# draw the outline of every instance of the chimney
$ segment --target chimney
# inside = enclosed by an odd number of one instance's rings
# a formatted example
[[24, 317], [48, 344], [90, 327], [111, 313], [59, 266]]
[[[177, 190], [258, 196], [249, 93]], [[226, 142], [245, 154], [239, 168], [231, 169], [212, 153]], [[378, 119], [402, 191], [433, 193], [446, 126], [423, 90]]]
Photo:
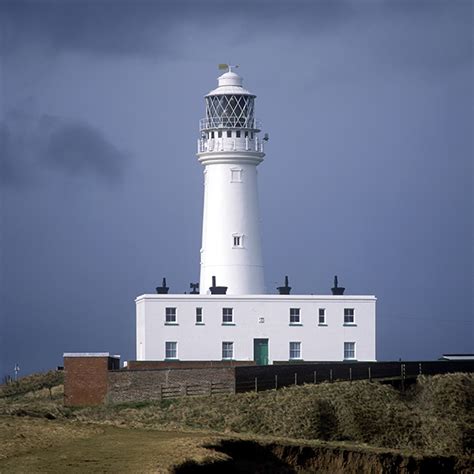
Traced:
[[334, 278], [334, 287], [332, 288], [331, 289], [333, 295], [343, 295], [345, 290], [345, 288], [343, 287], [338, 287], [338, 279], [337, 274]]
[[289, 295], [291, 291], [291, 287], [288, 286], [289, 280], [288, 281], [288, 276], [285, 276], [285, 286], [277, 287], [277, 291], [278, 290], [280, 295]]
[[170, 288], [166, 286], [166, 278], [164, 277], [162, 281], [162, 286], [156, 287], [156, 293], [159, 294], [168, 294], [169, 289]]
[[216, 286], [216, 277], [214, 276], [212, 276], [212, 285], [209, 289], [211, 293], [212, 294], [216, 294], [225, 295], [228, 288], [229, 287], [223, 286]]

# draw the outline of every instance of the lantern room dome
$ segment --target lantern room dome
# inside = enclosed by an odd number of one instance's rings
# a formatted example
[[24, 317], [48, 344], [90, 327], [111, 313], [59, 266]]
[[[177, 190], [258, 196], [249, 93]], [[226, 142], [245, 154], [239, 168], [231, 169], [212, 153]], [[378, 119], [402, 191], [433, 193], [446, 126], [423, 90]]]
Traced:
[[219, 95], [243, 95], [254, 96], [250, 92], [242, 87], [243, 78], [236, 73], [232, 71], [228, 71], [218, 77], [218, 87], [210, 92], [206, 97], [210, 96]]

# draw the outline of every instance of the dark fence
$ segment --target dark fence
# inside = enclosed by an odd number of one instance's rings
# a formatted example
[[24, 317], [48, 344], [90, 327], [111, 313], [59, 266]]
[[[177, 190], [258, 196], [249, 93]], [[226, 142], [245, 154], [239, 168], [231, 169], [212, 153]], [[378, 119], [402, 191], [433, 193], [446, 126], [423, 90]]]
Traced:
[[422, 374], [431, 375], [458, 372], [474, 372], [474, 360], [465, 360], [463, 361], [424, 361], [390, 362], [327, 362], [296, 364], [257, 366], [235, 367], [235, 388], [236, 392], [256, 391], [281, 388], [285, 386], [328, 381], [372, 380], [397, 379], [403, 382], [408, 379], [412, 379]]

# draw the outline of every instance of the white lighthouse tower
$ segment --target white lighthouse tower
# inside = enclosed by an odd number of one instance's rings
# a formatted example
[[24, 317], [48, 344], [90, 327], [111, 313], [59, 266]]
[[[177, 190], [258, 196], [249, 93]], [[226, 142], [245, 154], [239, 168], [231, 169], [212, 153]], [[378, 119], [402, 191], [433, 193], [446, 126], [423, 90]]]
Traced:
[[205, 96], [206, 116], [201, 122], [197, 156], [204, 169], [204, 200], [199, 295], [195, 283], [190, 283], [191, 293], [170, 292], [165, 278], [154, 294], [142, 294], [136, 298], [136, 336], [137, 360], [150, 362], [152, 368], [157, 360], [157, 367], [196, 367], [195, 361], [204, 361], [214, 367], [224, 367], [238, 363], [263, 365], [284, 362], [355, 360], [375, 361], [376, 335], [376, 298], [372, 295], [346, 295], [336, 280], [330, 294], [292, 294], [286, 276], [285, 285], [265, 292], [257, 185], [257, 167], [264, 159], [263, 145], [266, 139], [259, 138], [260, 126], [254, 115], [254, 95], [242, 87], [242, 78], [233, 71], [231, 66], [225, 65], [226, 71], [218, 79], [218, 87]]
[[218, 87], [205, 96], [206, 104], [206, 117], [200, 121], [201, 136], [198, 142], [198, 160], [204, 167], [204, 201], [200, 277], [200, 294], [207, 294], [213, 283], [212, 277], [216, 277], [217, 285], [227, 287], [227, 295], [264, 294], [264, 276], [261, 246], [257, 184], [257, 167], [264, 159], [263, 140], [257, 136], [261, 129], [254, 115], [254, 95], [242, 87], [242, 78], [232, 70], [232, 66], [224, 66], [229, 70], [218, 78]]

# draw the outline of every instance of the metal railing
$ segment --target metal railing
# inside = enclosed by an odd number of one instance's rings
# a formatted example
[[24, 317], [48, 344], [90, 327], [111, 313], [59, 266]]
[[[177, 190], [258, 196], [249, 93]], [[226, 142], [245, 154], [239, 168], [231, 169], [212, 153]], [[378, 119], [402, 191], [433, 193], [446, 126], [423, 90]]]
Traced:
[[255, 118], [235, 117], [229, 116], [231, 117], [209, 117], [200, 119], [200, 131], [212, 129], [227, 128], [241, 128], [253, 130], [261, 130], [261, 121]]
[[207, 152], [232, 151], [256, 151], [262, 153], [264, 152], [264, 140], [257, 137], [254, 139], [249, 139], [248, 137], [241, 139], [222, 138], [212, 139], [202, 138], [197, 140], [197, 147], [198, 153]]

